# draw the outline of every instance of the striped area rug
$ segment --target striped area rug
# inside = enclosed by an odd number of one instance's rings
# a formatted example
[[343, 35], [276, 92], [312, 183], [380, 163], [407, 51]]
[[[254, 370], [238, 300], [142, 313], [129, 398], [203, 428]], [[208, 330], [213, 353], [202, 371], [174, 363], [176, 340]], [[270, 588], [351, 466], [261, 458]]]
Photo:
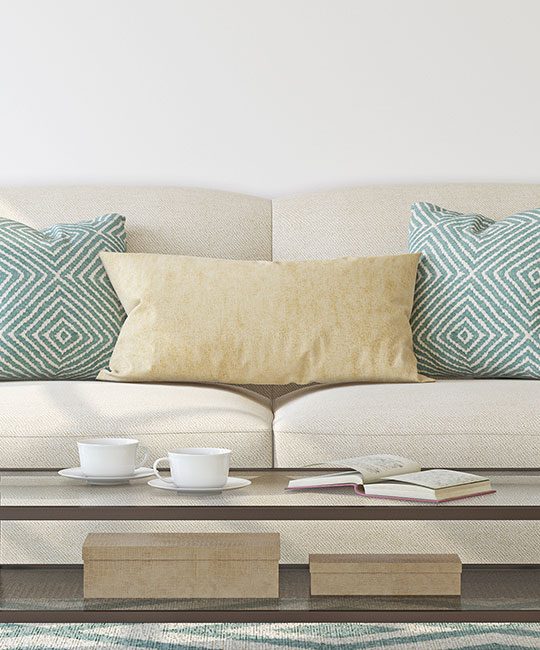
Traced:
[[495, 650], [540, 649], [540, 624], [429, 624], [185, 624], [49, 624], [43, 625], [21, 624], [0, 624], [0, 650], [83, 650], [87, 649], [120, 650], [299, 650], [322, 650], [336, 648], [343, 650], [377, 649], [422, 650]]

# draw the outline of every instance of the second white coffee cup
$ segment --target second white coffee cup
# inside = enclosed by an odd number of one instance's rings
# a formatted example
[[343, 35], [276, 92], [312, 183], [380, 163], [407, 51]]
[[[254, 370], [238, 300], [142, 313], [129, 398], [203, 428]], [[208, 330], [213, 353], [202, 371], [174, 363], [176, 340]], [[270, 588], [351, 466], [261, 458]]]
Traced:
[[[155, 475], [162, 480], [173, 484], [180, 488], [196, 489], [217, 488], [225, 486], [228, 476], [231, 450], [223, 448], [181, 448], [169, 452], [167, 456], [156, 460], [153, 466]], [[170, 465], [171, 477], [166, 479], [160, 475], [158, 468], [160, 462], [168, 459]]]

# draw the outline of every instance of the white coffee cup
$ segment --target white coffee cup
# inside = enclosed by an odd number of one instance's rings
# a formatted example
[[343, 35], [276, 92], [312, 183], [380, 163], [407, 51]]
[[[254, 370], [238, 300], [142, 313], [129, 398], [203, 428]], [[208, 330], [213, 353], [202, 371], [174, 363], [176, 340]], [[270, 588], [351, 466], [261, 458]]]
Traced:
[[[231, 450], [222, 448], [181, 448], [168, 453], [168, 456], [157, 459], [153, 466], [154, 472], [161, 480], [175, 485], [180, 488], [201, 489], [222, 487], [227, 483]], [[161, 476], [157, 467], [160, 462], [168, 459], [172, 478], [165, 478]]]
[[87, 476], [98, 477], [105, 477], [132, 476], [136, 468], [144, 464], [148, 456], [148, 450], [141, 446], [142, 458], [137, 460], [139, 441], [135, 439], [121, 438], [95, 438], [77, 442], [82, 472]]

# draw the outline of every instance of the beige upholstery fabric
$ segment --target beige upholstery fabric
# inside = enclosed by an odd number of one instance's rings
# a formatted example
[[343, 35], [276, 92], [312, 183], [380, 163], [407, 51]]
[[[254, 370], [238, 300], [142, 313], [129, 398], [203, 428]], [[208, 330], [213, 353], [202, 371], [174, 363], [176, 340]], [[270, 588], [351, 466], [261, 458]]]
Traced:
[[88, 437], [113, 436], [136, 437], [144, 445], [149, 447], [151, 462], [172, 448], [186, 446], [215, 446], [232, 448], [231, 464], [236, 467], [269, 467], [272, 463], [272, 413], [268, 399], [246, 390], [221, 386], [120, 384], [66, 381], [0, 382], [0, 468], [49, 467], [58, 468], [78, 465], [76, 440]]
[[392, 255], [407, 251], [407, 234], [411, 203], [418, 201], [426, 201], [441, 205], [448, 209], [467, 213], [475, 211], [493, 218], [499, 218], [527, 209], [540, 207], [540, 185], [504, 184], [426, 184], [422, 185], [390, 185], [364, 186], [296, 196], [273, 201], [273, 259], [315, 259], [345, 256]]
[[57, 223], [88, 219], [103, 214], [117, 212], [126, 217], [127, 247], [130, 252], [166, 253], [235, 259], [271, 260], [271, 202], [266, 199], [240, 194], [201, 189], [173, 187], [117, 187], [97, 186], [59, 187], [0, 187], [0, 216], [16, 220], [41, 228]]
[[442, 380], [429, 384], [362, 385], [358, 384], [302, 389], [274, 401], [275, 466], [294, 467], [358, 455], [383, 452], [398, 454], [413, 458], [425, 467], [540, 467], [540, 382], [532, 380]]
[[110, 361], [110, 371], [100, 371], [98, 378], [107, 381], [214, 381], [228, 383], [274, 384], [357, 381], [387, 382], [400, 381], [419, 381], [409, 325], [419, 254], [411, 255], [296, 262], [259, 262], [220, 260], [182, 256], [103, 253], [101, 257], [113, 286], [128, 314]]

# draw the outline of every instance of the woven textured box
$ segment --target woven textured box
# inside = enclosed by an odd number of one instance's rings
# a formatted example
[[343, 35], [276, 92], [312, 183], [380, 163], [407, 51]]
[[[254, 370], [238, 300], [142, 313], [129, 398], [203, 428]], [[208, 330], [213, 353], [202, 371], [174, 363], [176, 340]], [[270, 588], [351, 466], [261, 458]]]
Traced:
[[280, 542], [278, 533], [202, 533], [154, 534], [107, 533], [88, 535], [83, 545], [84, 577], [84, 598], [277, 598], [279, 594], [279, 572]]
[[309, 556], [311, 595], [390, 595], [394, 596], [421, 595], [461, 595], [461, 561], [457, 555], [450, 554], [314, 554]]

